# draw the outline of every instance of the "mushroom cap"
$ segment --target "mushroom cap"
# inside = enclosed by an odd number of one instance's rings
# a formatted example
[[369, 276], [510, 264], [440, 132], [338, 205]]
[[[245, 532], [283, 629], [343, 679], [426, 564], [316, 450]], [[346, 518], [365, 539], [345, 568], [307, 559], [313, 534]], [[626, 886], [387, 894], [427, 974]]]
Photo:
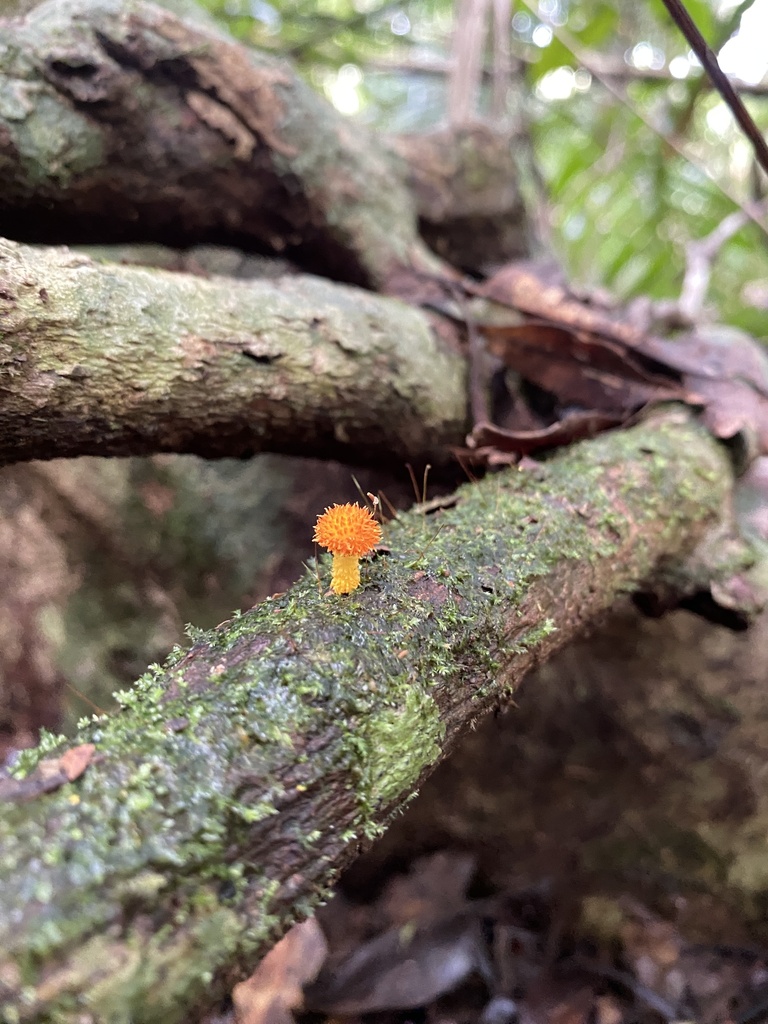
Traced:
[[315, 528], [313, 539], [334, 554], [349, 555], [359, 557], [369, 553], [382, 539], [381, 527], [368, 510], [354, 502], [341, 505], [337, 504], [327, 508], [318, 518]]

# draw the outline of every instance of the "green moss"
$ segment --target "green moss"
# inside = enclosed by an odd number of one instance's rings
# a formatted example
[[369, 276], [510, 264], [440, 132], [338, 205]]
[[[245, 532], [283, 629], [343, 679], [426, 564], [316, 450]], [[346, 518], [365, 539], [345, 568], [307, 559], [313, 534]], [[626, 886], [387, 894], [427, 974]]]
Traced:
[[138, 1019], [150, 1024], [164, 1024], [178, 1003], [189, 1005], [191, 999], [203, 997], [219, 966], [225, 963], [238, 946], [242, 927], [235, 912], [212, 904], [200, 907], [194, 919], [185, 920], [183, 928], [167, 928], [143, 941], [137, 938], [126, 946], [114, 947], [108, 939], [93, 941], [79, 955], [101, 963], [118, 956], [118, 962], [108, 977], [93, 987], [88, 999], [89, 1007], [110, 1024], [131, 1024]]
[[[21, 811], [13, 808], [0, 825], [0, 945], [32, 979], [37, 958], [82, 948], [119, 919], [126, 932], [120, 948], [127, 964], [110, 975], [110, 998], [138, 1008], [156, 986], [155, 965], [132, 965], [145, 893], [124, 888], [126, 878], [168, 874], [169, 885], [157, 891], [152, 957], [177, 976], [173, 989], [179, 1001], [164, 1019], [179, 1021], [198, 990], [199, 975], [263, 948], [287, 902], [269, 861], [249, 862], [249, 849], [262, 849], [264, 822], [311, 790], [354, 794], [335, 815], [320, 800], [310, 823], [281, 838], [296, 849], [312, 851], [318, 833], [333, 825], [344, 843], [375, 835], [440, 754], [449, 689], [472, 687], [480, 711], [506, 692], [505, 669], [516, 655], [527, 658], [551, 642], [557, 619], [548, 605], [547, 586], [566, 587], [552, 599], [578, 610], [583, 586], [590, 615], [611, 604], [617, 587], [628, 588], [651, 572], [653, 545], [636, 543], [638, 531], [659, 525], [659, 506], [680, 509], [662, 529], [688, 532], [717, 516], [727, 485], [727, 464], [702, 431], [679, 424], [674, 429], [643, 427], [584, 444], [547, 462], [536, 475], [514, 470], [459, 489], [455, 506], [429, 518], [416, 511], [385, 527], [386, 551], [365, 563], [362, 588], [344, 597], [320, 593], [311, 573], [287, 592], [195, 638], [186, 656], [176, 650], [164, 669], [154, 665], [130, 691], [119, 694], [120, 713], [86, 723], [76, 742], [94, 742], [103, 761], [76, 781]], [[722, 488], [687, 470], [687, 458], [722, 467]], [[299, 885], [293, 903], [306, 909], [326, 893], [330, 870], [317, 889]], [[25, 929], [2, 929], [17, 906], [30, 908]], [[617, 504], [609, 487], [623, 459], [627, 478]], [[40, 885], [58, 896], [41, 919], [38, 904]], [[621, 551], [623, 571], [600, 572]], [[220, 941], [203, 920], [204, 911], [221, 925]], [[231, 875], [235, 856], [242, 860], [243, 873]], [[28, 754], [23, 769], [31, 769], [40, 754]]]
[[410, 685], [406, 680], [403, 693], [398, 702], [373, 715], [363, 731], [361, 740], [355, 737], [355, 747], [359, 744], [360, 758], [356, 773], [358, 797], [366, 814], [388, 808], [402, 793], [411, 789], [416, 785], [424, 770], [439, 758], [445, 728], [433, 698], [419, 685]]
[[545, 618], [540, 624], [527, 630], [516, 638], [510, 649], [516, 653], [524, 653], [538, 646], [545, 639], [556, 631], [556, 627], [552, 618]]

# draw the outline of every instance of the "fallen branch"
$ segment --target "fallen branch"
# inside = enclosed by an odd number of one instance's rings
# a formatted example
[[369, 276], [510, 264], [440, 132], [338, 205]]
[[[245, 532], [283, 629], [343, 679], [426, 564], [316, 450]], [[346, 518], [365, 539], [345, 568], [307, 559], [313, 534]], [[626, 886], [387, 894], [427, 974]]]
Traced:
[[293, 275], [276, 281], [213, 279], [138, 267], [100, 264], [66, 249], [38, 249], [0, 240], [0, 463], [88, 454], [121, 455], [171, 451], [217, 456], [243, 456], [262, 451], [402, 465], [403, 460], [445, 462], [449, 445], [462, 443], [466, 425], [464, 360], [437, 341], [425, 315], [397, 301], [314, 278]]
[[0, 823], [0, 999], [14, 1020], [142, 1022], [188, 1020], [191, 1008], [214, 1001], [294, 919], [307, 914], [361, 843], [375, 836], [470, 724], [508, 697], [523, 676], [611, 606], [617, 595], [679, 573], [686, 556], [723, 518], [732, 480], [724, 451], [682, 411], [673, 410], [647, 424], [582, 443], [527, 471], [514, 469], [464, 488], [434, 516], [410, 513], [386, 529], [386, 546], [364, 570], [364, 588], [343, 599], [327, 595], [311, 573], [287, 592], [196, 639], [190, 651], [149, 672], [123, 700], [122, 713], [84, 726], [70, 744], [44, 746], [27, 758], [55, 760], [71, 745], [87, 750], [90, 762], [80, 777], [49, 794], [5, 808]]

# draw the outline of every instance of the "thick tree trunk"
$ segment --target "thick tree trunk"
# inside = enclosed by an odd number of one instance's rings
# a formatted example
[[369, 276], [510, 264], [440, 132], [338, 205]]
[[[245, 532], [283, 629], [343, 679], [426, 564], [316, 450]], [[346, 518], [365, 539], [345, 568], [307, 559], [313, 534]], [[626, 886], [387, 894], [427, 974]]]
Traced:
[[[97, 757], [79, 780], [6, 811], [0, 824], [0, 978], [6, 1005], [18, 1020], [90, 1018], [112, 1024], [185, 1020], [190, 1007], [214, 998], [291, 920], [309, 910], [360, 843], [376, 834], [469, 725], [509, 695], [523, 675], [612, 605], [618, 594], [680, 571], [682, 562], [709, 530], [723, 523], [731, 481], [725, 454], [682, 413], [672, 412], [656, 421], [575, 446], [537, 469], [511, 471], [465, 487], [436, 516], [409, 514], [386, 528], [386, 547], [364, 571], [365, 588], [346, 598], [330, 597], [310, 574], [285, 594], [199, 638], [189, 652], [148, 673], [125, 699], [122, 713], [86, 726], [73, 743], [94, 743]], [[5, 796], [21, 795], [7, 782]]]
[[266, 450], [299, 455], [393, 464], [409, 460], [446, 462], [450, 444], [461, 444], [466, 428], [465, 367], [461, 355], [449, 351], [434, 335], [426, 316], [402, 303], [314, 278], [292, 276], [276, 281], [237, 281], [99, 263], [65, 249], [39, 249], [0, 240], [0, 373], [0, 462], [89, 454], [118, 455], [176, 451], [212, 456], [243, 456]]
[[137, 0], [49, 0], [24, 18], [4, 23], [0, 67], [0, 220], [3, 234], [20, 240], [70, 243], [149, 240], [178, 245], [212, 242], [285, 255], [304, 268], [340, 280], [390, 291], [403, 271], [434, 268], [439, 264], [418, 238], [412, 198], [401, 177], [402, 166], [359, 125], [353, 128], [285, 63], [184, 22], [168, 12]]
[[[333, 500], [353, 500], [358, 497], [349, 467], [266, 455], [249, 460], [204, 460], [191, 457], [163, 455], [145, 459], [80, 459], [18, 464], [0, 469], [0, 737], [0, 763], [4, 762], [7, 749], [34, 746], [40, 728], [72, 732], [81, 716], [116, 707], [112, 694], [130, 685], [152, 662], [164, 659], [174, 644], [183, 643], [185, 622], [209, 629], [240, 607], [247, 607], [294, 582], [313, 550], [307, 517]], [[363, 488], [392, 490], [385, 477], [354, 468]]]

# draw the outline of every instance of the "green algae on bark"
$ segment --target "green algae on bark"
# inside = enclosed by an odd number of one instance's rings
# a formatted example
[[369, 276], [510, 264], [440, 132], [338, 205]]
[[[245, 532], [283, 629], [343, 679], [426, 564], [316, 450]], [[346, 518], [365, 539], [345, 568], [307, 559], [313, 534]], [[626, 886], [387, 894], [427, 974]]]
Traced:
[[171, 241], [179, 245], [212, 242], [288, 256], [304, 269], [380, 290], [397, 271], [440, 266], [418, 237], [413, 200], [401, 177], [399, 162], [360, 124], [353, 125], [307, 85], [284, 60], [250, 49], [141, 0], [48, 0], [23, 18], [6, 21], [0, 43], [0, 213], [7, 235], [24, 241]]
[[[379, 832], [466, 728], [509, 695], [522, 676], [612, 605], [618, 594], [651, 582], [660, 566], [679, 563], [724, 515], [732, 476], [723, 449], [681, 412], [573, 447], [531, 472], [514, 469], [458, 490], [455, 505], [428, 517], [415, 510], [386, 526], [386, 548], [366, 565], [363, 588], [344, 598], [323, 593], [311, 573], [286, 592], [196, 638], [189, 652], [178, 651], [121, 697], [122, 713], [83, 724], [76, 741], [95, 743], [98, 757], [81, 778], [44, 798], [6, 810], [0, 826], [0, 978], [15, 1020], [75, 1021], [83, 1014], [114, 1024], [185, 1020], [191, 1008], [215, 999], [292, 920], [308, 913], [362, 842]], [[25, 754], [20, 770], [30, 770], [40, 753]]]
[[263, 451], [401, 465], [403, 460], [447, 461], [449, 445], [461, 443], [466, 429], [465, 362], [437, 339], [425, 314], [398, 301], [308, 276], [292, 276], [273, 281], [208, 278], [141, 267], [101, 264], [65, 248], [40, 249], [0, 239], [0, 462], [79, 455], [137, 455], [165, 451], [190, 452], [210, 457], [243, 456]]

